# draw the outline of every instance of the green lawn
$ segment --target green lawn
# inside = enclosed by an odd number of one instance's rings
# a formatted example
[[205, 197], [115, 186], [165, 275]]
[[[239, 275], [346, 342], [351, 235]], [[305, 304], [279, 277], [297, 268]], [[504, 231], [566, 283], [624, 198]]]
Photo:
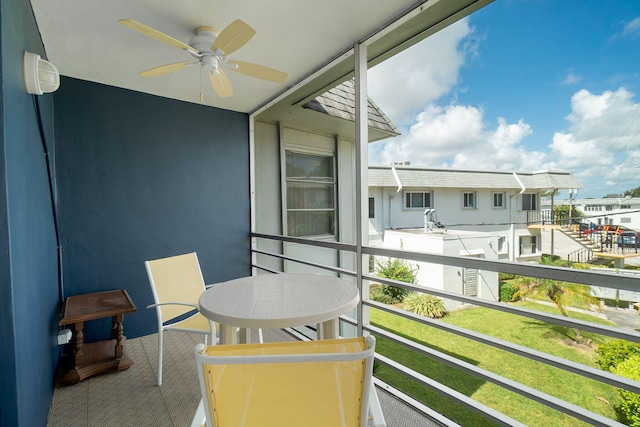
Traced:
[[[613, 406], [617, 398], [616, 388], [515, 355], [377, 310], [371, 309], [371, 324], [384, 328], [487, 370], [491, 371], [610, 418], [616, 418]], [[533, 426], [582, 426], [586, 424], [492, 384], [437, 362], [378, 337], [376, 349], [379, 353], [452, 388], [525, 424]], [[598, 335], [583, 332], [582, 336], [593, 341], [592, 348], [571, 345], [575, 333], [572, 329], [483, 308], [474, 308], [451, 313], [442, 321], [587, 365], [595, 367], [595, 347], [608, 339]], [[376, 370], [376, 376], [399, 388], [446, 416], [464, 426], [490, 426], [494, 424], [386, 367], [382, 366]], [[532, 303], [520, 302], [519, 306], [557, 314], [556, 308]], [[596, 317], [571, 312], [569, 316], [597, 322], [611, 324]]]

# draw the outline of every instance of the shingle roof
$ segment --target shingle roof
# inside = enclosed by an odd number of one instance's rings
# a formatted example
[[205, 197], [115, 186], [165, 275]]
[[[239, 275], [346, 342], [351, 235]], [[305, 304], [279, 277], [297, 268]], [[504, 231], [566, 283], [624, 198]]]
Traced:
[[[355, 121], [355, 84], [353, 80], [348, 80], [303, 105], [303, 108], [311, 109], [335, 117], [351, 121]], [[368, 97], [368, 127], [375, 128], [387, 132], [392, 136], [396, 136], [401, 134], [392, 122], [380, 108]]]
[[513, 172], [460, 170], [440, 168], [427, 168], [403, 166], [369, 166], [368, 171], [369, 187], [397, 187], [398, 183], [391, 168], [395, 168], [399, 181], [404, 188], [464, 188], [522, 189], [518, 178], [526, 189], [536, 190], [582, 188], [581, 183], [574, 178], [570, 172], [558, 171], [524, 172], [516, 172], [517, 180]]

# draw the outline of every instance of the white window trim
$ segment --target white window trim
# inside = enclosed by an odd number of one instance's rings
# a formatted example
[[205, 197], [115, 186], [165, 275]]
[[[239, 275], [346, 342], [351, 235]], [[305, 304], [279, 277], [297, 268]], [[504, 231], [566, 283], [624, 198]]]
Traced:
[[[539, 211], [540, 209], [540, 198], [538, 193], [525, 193], [520, 196], [520, 206], [519, 206], [521, 211]], [[524, 198], [525, 194], [527, 196], [534, 196], [535, 198], [535, 205], [536, 203], [535, 209], [524, 209]]]
[[282, 209], [284, 213], [282, 216], [283, 234], [288, 236], [288, 225], [287, 189], [286, 162], [286, 152], [289, 151], [303, 154], [319, 156], [327, 156], [333, 158], [334, 177], [333, 178], [333, 191], [334, 205], [333, 209], [334, 215], [334, 234], [328, 234], [309, 235], [299, 236], [291, 236], [321, 240], [334, 240], [338, 232], [338, 190], [337, 163], [338, 161], [336, 152], [332, 150], [328, 150], [317, 147], [287, 143], [281, 144], [280, 156], [281, 158], [281, 179]]
[[[434, 202], [434, 192], [432, 191], [421, 191], [417, 190], [413, 191], [409, 190], [403, 192], [403, 200], [402, 202], [403, 210], [423, 210], [429, 208], [434, 208], [435, 203]], [[417, 194], [415, 193], [425, 194], [429, 194], [430, 204], [430, 206], [414, 207], [407, 207], [406, 204], [406, 199], [408, 194]]]
[[[491, 195], [491, 201], [492, 209], [505, 209], [507, 208], [506, 204], [507, 204], [506, 192], [492, 192]], [[499, 193], [502, 197], [502, 205], [499, 206], [495, 205], [495, 195], [498, 195]]]
[[[461, 195], [461, 208], [464, 210], [473, 210], [478, 209], [478, 192], [476, 191], [463, 191]], [[473, 194], [473, 206], [465, 206], [465, 195], [468, 194]]]

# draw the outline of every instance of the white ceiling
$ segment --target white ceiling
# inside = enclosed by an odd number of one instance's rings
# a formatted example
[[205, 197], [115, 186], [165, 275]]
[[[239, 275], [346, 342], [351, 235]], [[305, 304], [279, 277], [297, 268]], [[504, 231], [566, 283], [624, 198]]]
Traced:
[[[471, 5], [470, 9], [476, 9], [490, 0], [430, 0], [426, 2], [411, 0], [276, 0], [31, 0], [46, 52], [47, 59], [55, 65], [62, 75], [165, 97], [242, 112], [252, 112], [268, 101], [295, 85], [321, 67], [399, 16], [416, 7], [432, 10], [414, 19], [430, 23], [418, 25], [423, 31], [445, 19], [454, 20], [469, 12], [464, 10], [453, 18], [447, 16]], [[205, 73], [197, 66], [151, 78], [137, 76], [138, 72], [162, 65], [192, 59], [188, 53], [145, 36], [118, 23], [121, 18], [130, 18], [154, 28], [187, 44], [198, 26], [211, 26], [220, 31], [236, 19], [242, 19], [258, 32], [246, 45], [231, 55], [232, 59], [260, 64], [286, 72], [289, 76], [284, 85], [253, 78], [231, 71], [226, 71], [235, 93], [231, 98], [219, 98], [212, 89]], [[377, 54], [400, 45], [418, 32], [413, 24], [409, 31], [396, 31], [392, 38]]]

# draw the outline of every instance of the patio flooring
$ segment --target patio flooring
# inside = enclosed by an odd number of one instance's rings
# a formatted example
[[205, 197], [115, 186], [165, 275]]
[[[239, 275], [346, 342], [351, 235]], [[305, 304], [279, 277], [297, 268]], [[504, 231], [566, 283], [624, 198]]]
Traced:
[[[55, 387], [47, 427], [102, 426], [135, 426], [182, 427], [190, 425], [200, 397], [193, 353], [193, 348], [202, 336], [175, 332], [165, 332], [163, 386], [157, 386], [155, 374], [157, 366], [157, 334], [127, 340], [125, 347], [127, 353], [134, 361], [134, 365], [126, 371], [107, 373], [88, 378], [75, 385]], [[387, 392], [377, 389], [385, 418], [389, 427], [436, 426], [432, 421]], [[264, 330], [264, 341], [275, 341], [294, 340], [291, 336], [280, 330]]]

